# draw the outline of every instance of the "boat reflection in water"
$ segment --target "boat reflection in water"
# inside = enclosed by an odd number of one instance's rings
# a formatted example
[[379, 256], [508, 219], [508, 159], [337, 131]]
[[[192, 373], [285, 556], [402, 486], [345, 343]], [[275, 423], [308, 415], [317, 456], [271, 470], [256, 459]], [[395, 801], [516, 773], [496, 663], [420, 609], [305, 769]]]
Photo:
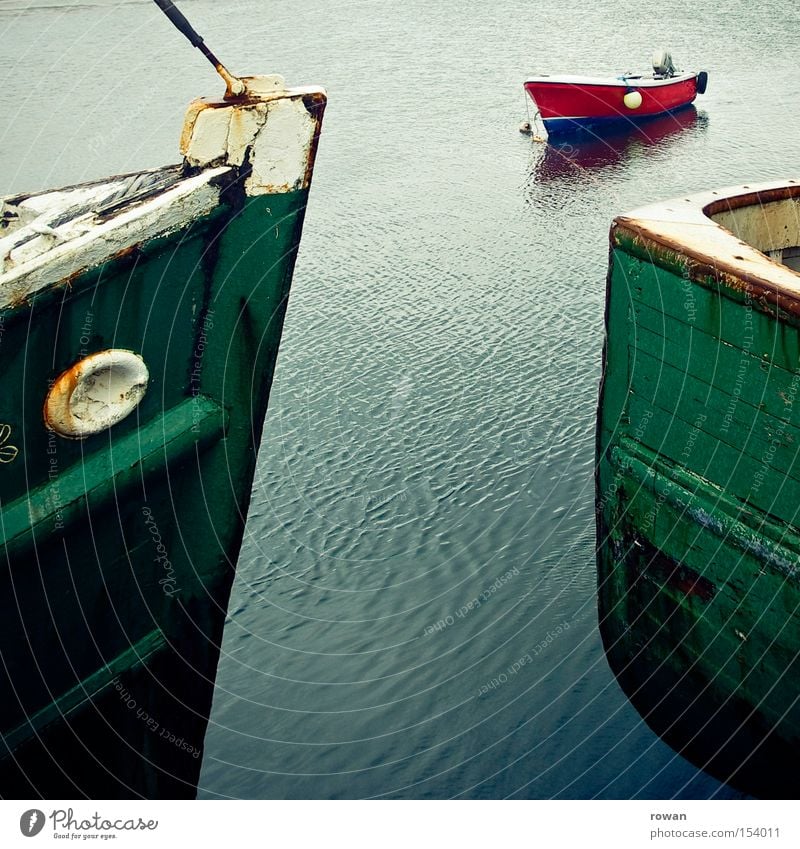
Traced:
[[544, 145], [541, 157], [536, 161], [532, 177], [538, 182], [556, 181], [565, 178], [573, 180], [579, 175], [614, 166], [623, 163], [644, 148], [657, 149], [671, 144], [694, 129], [704, 129], [707, 123], [707, 115], [691, 105], [676, 112], [656, 117], [639, 124], [600, 135], [587, 131], [573, 134], [567, 140], [549, 141]]

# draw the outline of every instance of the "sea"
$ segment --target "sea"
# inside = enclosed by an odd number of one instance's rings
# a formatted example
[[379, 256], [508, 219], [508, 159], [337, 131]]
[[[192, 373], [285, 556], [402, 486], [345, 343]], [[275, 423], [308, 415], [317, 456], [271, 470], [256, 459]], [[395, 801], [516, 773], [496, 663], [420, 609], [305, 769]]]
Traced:
[[[649, 729], [622, 693], [606, 662], [597, 624], [593, 493], [595, 416], [601, 364], [608, 229], [614, 216], [651, 202], [711, 188], [799, 176], [800, 148], [797, 71], [800, 12], [794, 2], [668, 0], [646, 5], [580, 1], [331, 0], [182, 0], [179, 5], [218, 56], [236, 73], [282, 73], [291, 84], [322, 84], [329, 100], [239, 566], [229, 609], [198, 794], [200, 798], [729, 799], [740, 795], [682, 759]], [[193, 96], [221, 93], [212, 68], [147, 0], [0, 0], [0, 194], [42, 189], [176, 161], [183, 110]], [[709, 71], [708, 90], [691, 109], [641, 131], [553, 146], [519, 133], [520, 124], [534, 116], [521, 84], [534, 73], [610, 74], [647, 70], [654, 49], [670, 48], [678, 66]]]

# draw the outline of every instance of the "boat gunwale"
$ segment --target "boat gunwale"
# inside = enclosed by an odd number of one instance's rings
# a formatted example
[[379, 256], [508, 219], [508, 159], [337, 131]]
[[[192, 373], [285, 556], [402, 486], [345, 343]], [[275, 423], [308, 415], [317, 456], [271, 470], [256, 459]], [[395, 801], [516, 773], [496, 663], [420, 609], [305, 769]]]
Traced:
[[85, 189], [98, 188], [117, 181], [122, 181], [150, 174], [155, 175], [172, 172], [178, 173], [182, 177], [187, 176], [183, 172], [184, 167], [182, 162], [175, 162], [170, 164], [107, 176], [102, 178], [88, 180], [73, 184], [48, 188], [29, 192], [19, 192], [14, 194], [0, 195], [0, 203], [4, 202], [11, 205], [16, 205], [31, 199], [42, 198], [51, 194], [68, 193]]
[[675, 198], [639, 208], [614, 218], [609, 235], [611, 248], [632, 248], [634, 253], [684, 277], [705, 285], [710, 279], [734, 293], [745, 294], [774, 307], [800, 318], [800, 273], [767, 255], [712, 219], [712, 215], [745, 207], [800, 198], [800, 181], [786, 179], [754, 185], [742, 185]]
[[[104, 198], [97, 209], [86, 214], [92, 218], [80, 232], [66, 233], [52, 244], [6, 269], [0, 262], [0, 311], [14, 309], [26, 303], [33, 294], [62, 283], [68, 284], [87, 271], [128, 252], [148, 240], [174, 232], [214, 212], [219, 207], [223, 191], [238, 178], [241, 163], [230, 161], [226, 149], [204, 162], [196, 163], [184, 148], [189, 142], [199, 115], [206, 110], [217, 109], [237, 110], [290, 102], [300, 102], [314, 125], [313, 135], [306, 143], [302, 185], [273, 187], [269, 193], [278, 194], [307, 190], [314, 167], [322, 114], [327, 101], [327, 91], [318, 85], [275, 89], [267, 93], [226, 100], [213, 97], [197, 98], [190, 103], [184, 121], [180, 146], [184, 158], [181, 164], [171, 164], [124, 175], [114, 175], [73, 185], [1, 197], [0, 202], [12, 206], [32, 200], [113, 186], [131, 177], [174, 173], [178, 175], [175, 181], [143, 197], [131, 197], [129, 201], [106, 210], [103, 206], [110, 198]], [[35, 227], [34, 220], [19, 229]], [[250, 193], [245, 184], [244, 194]]]
[[222, 165], [183, 177], [165, 190], [143, 200], [131, 203], [111, 216], [99, 217], [82, 233], [56, 244], [0, 274], [0, 311], [18, 307], [32, 295], [59, 283], [66, 282], [146, 241], [175, 231], [212, 212], [218, 207], [224, 179], [235, 173], [231, 166]]
[[553, 85], [553, 84], [575, 86], [580, 85], [593, 86], [631, 88], [659, 88], [678, 83], [686, 82], [696, 78], [700, 71], [686, 71], [671, 77], [657, 78], [632, 74], [610, 77], [570, 75], [553, 76], [547, 75], [538, 75], [527, 78], [522, 85], [536, 84]]

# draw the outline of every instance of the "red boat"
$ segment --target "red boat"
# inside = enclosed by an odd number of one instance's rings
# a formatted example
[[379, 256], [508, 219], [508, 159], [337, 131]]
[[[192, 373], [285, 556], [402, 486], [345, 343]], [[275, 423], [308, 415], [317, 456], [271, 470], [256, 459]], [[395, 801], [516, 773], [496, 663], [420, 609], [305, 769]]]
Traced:
[[588, 129], [595, 130], [611, 124], [623, 122], [628, 123], [674, 111], [691, 104], [697, 95], [706, 92], [707, 72], [681, 72], [675, 70], [670, 54], [666, 51], [657, 51], [653, 58], [653, 75], [626, 74], [618, 77], [550, 76], [545, 75], [530, 78], [524, 84], [525, 89], [536, 105], [538, 113], [549, 136]]

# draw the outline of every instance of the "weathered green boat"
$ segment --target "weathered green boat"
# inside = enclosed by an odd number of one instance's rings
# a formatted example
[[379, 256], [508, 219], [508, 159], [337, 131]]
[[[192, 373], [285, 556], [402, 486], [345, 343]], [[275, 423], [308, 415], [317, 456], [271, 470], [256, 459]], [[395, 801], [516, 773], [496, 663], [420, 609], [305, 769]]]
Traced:
[[0, 238], [0, 515], [3, 551], [0, 581], [0, 797], [178, 798], [195, 796], [226, 610], [247, 512], [253, 475], [309, 189], [326, 94], [319, 88], [286, 89], [281, 77], [227, 78], [225, 98], [195, 101], [189, 108], [181, 141], [183, 164], [49, 192], [3, 199]]
[[796, 797], [800, 786], [796, 769], [800, 743], [800, 310], [800, 182], [719, 191], [658, 204], [617, 218], [612, 227], [606, 315], [607, 334], [598, 421], [597, 516], [600, 625], [608, 659], [624, 690], [651, 726], [674, 748], [717, 777], [758, 797]]

